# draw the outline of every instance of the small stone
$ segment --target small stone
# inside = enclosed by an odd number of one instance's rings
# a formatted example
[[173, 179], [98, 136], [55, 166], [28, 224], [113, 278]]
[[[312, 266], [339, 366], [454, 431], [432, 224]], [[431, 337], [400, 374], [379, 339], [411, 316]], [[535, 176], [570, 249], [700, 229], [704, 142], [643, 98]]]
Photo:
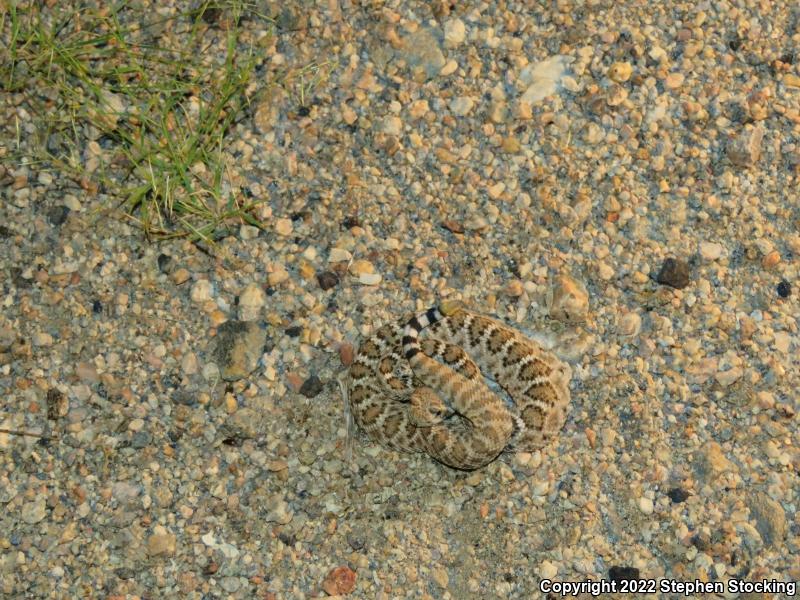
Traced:
[[55, 226], [59, 226], [63, 224], [66, 220], [71, 210], [65, 206], [61, 205], [50, 208], [47, 212], [47, 218], [50, 223]]
[[800, 88], [800, 76], [790, 73], [786, 73], [783, 77], [782, 81], [785, 86], [795, 88]]
[[348, 367], [352, 364], [354, 357], [354, 349], [353, 345], [347, 342], [345, 342], [340, 345], [339, 350], [340, 360], [343, 366]]
[[470, 113], [474, 105], [474, 101], [470, 97], [464, 96], [452, 98], [448, 106], [455, 116], [465, 116]]
[[344, 249], [335, 247], [331, 249], [328, 260], [330, 262], [342, 262], [351, 260], [352, 256], [350, 252]]
[[233, 593], [237, 591], [241, 587], [242, 583], [240, 578], [235, 576], [225, 576], [220, 579], [220, 587], [225, 591], [229, 593]]
[[264, 518], [266, 522], [273, 522], [284, 525], [290, 522], [293, 517], [293, 513], [290, 509], [288, 503], [284, 500], [282, 496], [278, 495], [272, 498], [267, 507], [267, 513]]
[[299, 390], [299, 393], [309, 398], [317, 396], [324, 388], [322, 381], [315, 375], [311, 375], [302, 385]]
[[378, 129], [384, 133], [395, 136], [400, 136], [403, 131], [403, 124], [401, 119], [394, 115], [390, 115], [383, 118]]
[[148, 552], [151, 556], [170, 555], [174, 555], [176, 548], [176, 536], [168, 532], [163, 526], [156, 526], [152, 535], [148, 538], [147, 545]]
[[676, 487], [669, 490], [667, 494], [670, 499], [672, 503], [679, 504], [677, 503], [682, 503], [689, 498], [691, 494], [683, 488]]
[[553, 580], [556, 576], [558, 572], [558, 568], [551, 561], [543, 560], [539, 566], [539, 575], [541, 579]]
[[699, 252], [702, 258], [707, 261], [713, 261], [718, 259], [721, 255], [724, 247], [720, 244], [715, 242], [704, 242], [699, 243]]
[[729, 386], [738, 380], [744, 375], [742, 367], [733, 367], [724, 371], [720, 371], [715, 374], [715, 378], [719, 384], [725, 387]]
[[585, 320], [588, 313], [589, 305], [588, 293], [582, 283], [567, 275], [561, 275], [555, 281], [548, 293], [547, 302], [550, 316], [555, 319], [566, 322], [577, 322]]
[[735, 470], [735, 465], [726, 458], [719, 444], [715, 442], [709, 442], [700, 449], [695, 464], [695, 469], [699, 475], [706, 479], [710, 479], [718, 476], [726, 471], [731, 471]]
[[685, 77], [682, 73], [676, 72], [672, 72], [667, 75], [665, 81], [665, 85], [667, 89], [676, 89], [682, 85], [684, 81]]
[[350, 265], [348, 270], [352, 274], [357, 276], [365, 273], [370, 274], [375, 273], [375, 269], [372, 263], [366, 260], [354, 260]]
[[362, 273], [358, 278], [358, 282], [363, 285], [378, 285], [382, 280], [382, 275], [375, 273]]
[[34, 524], [43, 520], [46, 515], [46, 500], [44, 497], [40, 497], [35, 500], [23, 504], [21, 512], [21, 517], [24, 522], [28, 524]]
[[687, 263], [679, 259], [671, 258], [667, 258], [664, 262], [656, 278], [657, 282], [664, 285], [668, 285], [674, 288], [679, 289], [685, 288], [689, 283], [689, 268]]
[[291, 235], [294, 226], [291, 219], [276, 219], [275, 224], [275, 232], [279, 235]]
[[514, 137], [509, 136], [502, 139], [501, 148], [504, 152], [509, 153], [518, 153], [521, 149], [521, 145], [518, 139]]
[[640, 315], [635, 312], [628, 312], [623, 315], [620, 320], [618, 326], [618, 333], [623, 336], [628, 337], [634, 337], [638, 335], [641, 329], [642, 320]]
[[354, 590], [356, 581], [356, 574], [353, 570], [346, 566], [341, 566], [333, 569], [327, 574], [322, 584], [323, 589], [329, 596], [338, 596], [348, 594]]
[[336, 286], [340, 282], [339, 278], [337, 274], [331, 271], [323, 271], [321, 272], [317, 272], [316, 276], [319, 285], [322, 290], [326, 291]]
[[514, 297], [518, 297], [522, 295], [524, 291], [523, 283], [519, 280], [515, 279], [508, 282], [505, 288], [505, 293], [509, 296]]
[[213, 287], [210, 281], [206, 279], [200, 279], [193, 284], [190, 294], [191, 300], [196, 303], [200, 303], [205, 302], [211, 299], [213, 290]]
[[778, 285], [776, 289], [778, 296], [782, 298], [788, 298], [791, 294], [791, 286], [789, 282], [783, 279]]
[[407, 65], [418, 80], [430, 79], [437, 76], [446, 62], [444, 55], [441, 50], [436, 34], [428, 28], [421, 28], [403, 38], [399, 56], [405, 60]]
[[266, 301], [266, 295], [261, 287], [255, 283], [251, 283], [245, 288], [239, 296], [239, 316], [242, 321], [251, 321], [257, 318]]
[[45, 332], [36, 332], [32, 337], [32, 341], [34, 346], [43, 347], [48, 347], [53, 345], [54, 341], [53, 336]]
[[267, 280], [270, 286], [275, 286], [281, 284], [289, 279], [289, 273], [283, 266], [275, 263], [272, 267], [272, 271], [268, 273]]
[[172, 281], [176, 285], [180, 285], [184, 283], [190, 279], [191, 273], [185, 268], [179, 268], [174, 271], [171, 276]]
[[449, 577], [446, 569], [436, 564], [432, 569], [431, 573], [434, 580], [439, 587], [443, 589], [447, 589], [449, 582]]
[[640, 509], [643, 514], [649, 515], [653, 513], [654, 509], [654, 504], [652, 499], [643, 496], [639, 498], [639, 502], [638, 504]]
[[750, 510], [751, 515], [755, 521], [755, 526], [766, 545], [777, 546], [781, 544], [786, 536], [788, 530], [786, 516], [785, 512], [781, 504], [773, 499], [765, 493], [761, 492], [756, 492], [750, 496], [747, 502]]
[[761, 145], [764, 135], [764, 128], [760, 123], [758, 126], [744, 130], [737, 136], [729, 141], [725, 149], [726, 155], [733, 164], [740, 167], [751, 167], [756, 166], [761, 154]]
[[264, 351], [267, 337], [266, 330], [261, 328], [258, 323], [251, 321], [228, 321], [219, 326], [213, 354], [216, 362], [219, 366], [222, 379], [226, 381], [235, 381], [245, 377], [255, 370]]
[[780, 263], [781, 259], [780, 253], [776, 249], [766, 254], [762, 259], [762, 267], [766, 269], [770, 269], [775, 267]]
[[622, 83], [627, 81], [630, 79], [633, 70], [631, 64], [627, 62], [615, 62], [610, 67], [608, 73], [609, 78], [618, 83]]
[[452, 18], [444, 23], [444, 44], [446, 48], [454, 48], [463, 43], [466, 37], [466, 28], [464, 22], [460, 19], [456, 18]]

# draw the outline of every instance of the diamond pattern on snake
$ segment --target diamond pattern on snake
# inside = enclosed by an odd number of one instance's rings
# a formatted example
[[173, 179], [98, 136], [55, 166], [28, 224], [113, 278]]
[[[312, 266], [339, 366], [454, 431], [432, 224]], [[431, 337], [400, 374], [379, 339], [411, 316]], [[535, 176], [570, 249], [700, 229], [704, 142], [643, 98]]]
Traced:
[[[401, 324], [386, 324], [362, 343], [352, 364], [341, 382], [348, 418], [372, 440], [392, 449], [411, 452], [424, 452], [449, 467], [468, 470], [479, 468], [493, 461], [501, 452], [530, 451], [541, 447], [554, 440], [564, 424], [570, 399], [569, 384], [571, 373], [569, 366], [515, 329], [453, 302], [445, 302]], [[511, 397], [510, 405], [488, 387], [483, 377], [492, 378]]]

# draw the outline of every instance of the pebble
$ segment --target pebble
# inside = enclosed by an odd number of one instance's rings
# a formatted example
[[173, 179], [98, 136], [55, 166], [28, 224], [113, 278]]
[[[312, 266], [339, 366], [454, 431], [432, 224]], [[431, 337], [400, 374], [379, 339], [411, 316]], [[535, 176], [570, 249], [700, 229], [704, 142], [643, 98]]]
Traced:
[[521, 97], [522, 101], [534, 106], [557, 92], [567, 73], [568, 65], [574, 61], [573, 57], [561, 55], [556, 55], [526, 67], [521, 71], [518, 79], [520, 84], [527, 86]]
[[788, 281], [784, 280], [777, 285], [776, 290], [779, 297], [784, 298], [788, 298], [791, 294], [791, 286]]
[[400, 55], [405, 61], [413, 74], [423, 80], [432, 78], [439, 74], [446, 61], [438, 42], [436, 34], [428, 28], [421, 28], [415, 32], [410, 34], [403, 39]]
[[192, 301], [198, 304], [208, 301], [212, 298], [213, 287], [210, 281], [206, 279], [199, 279], [193, 285], [190, 292], [190, 297]]
[[702, 447], [697, 453], [697, 458], [695, 462], [695, 467], [698, 473], [703, 477], [707, 479], [718, 476], [725, 471], [731, 471], [735, 470], [735, 465], [730, 461], [725, 456], [720, 445], [716, 442], [709, 442]]
[[553, 580], [558, 574], [558, 570], [557, 566], [548, 560], [543, 560], [540, 564], [538, 569], [540, 578], [543, 579]]
[[654, 504], [652, 499], [643, 496], [639, 498], [639, 502], [638, 503], [640, 511], [645, 514], [648, 515], [652, 514], [654, 510]]
[[147, 544], [148, 553], [152, 556], [171, 556], [175, 554], [176, 550], [176, 538], [175, 534], [168, 532], [163, 526], [155, 526], [152, 534], [148, 537]]
[[609, 78], [616, 82], [621, 83], [628, 81], [632, 75], [633, 69], [630, 63], [626, 62], [614, 62], [609, 68], [608, 72]]
[[292, 234], [293, 230], [293, 224], [291, 219], [284, 218], [280, 218], [275, 220], [274, 230], [277, 234], [283, 236], [288, 236]]
[[328, 262], [341, 262], [350, 261], [352, 257], [351, 253], [345, 249], [336, 247], [330, 250]]
[[444, 40], [446, 48], [456, 48], [464, 42], [466, 38], [466, 28], [464, 22], [458, 18], [450, 18], [444, 24]]
[[309, 398], [315, 397], [323, 390], [324, 386], [321, 380], [316, 375], [312, 375], [307, 379], [305, 380], [299, 390], [299, 393]]
[[284, 497], [278, 495], [273, 497], [266, 507], [267, 513], [264, 518], [268, 522], [273, 522], [283, 525], [287, 524], [292, 520], [294, 515], [288, 504], [283, 498]]
[[382, 280], [382, 276], [377, 273], [361, 273], [358, 277], [358, 282], [363, 285], [367, 285], [374, 286], [379, 284]]
[[639, 333], [641, 329], [642, 320], [640, 315], [635, 312], [626, 312], [621, 318], [618, 327], [618, 333], [623, 336], [628, 337], [636, 337]]
[[355, 353], [353, 345], [347, 342], [340, 344], [339, 351], [340, 361], [344, 367], [349, 367], [352, 363], [354, 359], [354, 353]]
[[744, 130], [730, 140], [725, 149], [727, 157], [735, 165], [741, 167], [755, 167], [759, 160], [761, 155], [761, 145], [764, 135], [764, 130], [763, 126], [759, 125]]
[[686, 288], [690, 281], [689, 266], [685, 261], [674, 258], [667, 258], [663, 263], [656, 277], [658, 283], [678, 289]]
[[589, 310], [589, 298], [585, 286], [569, 275], [561, 275], [556, 278], [548, 294], [548, 304], [550, 316], [555, 319], [567, 322], [579, 322], [585, 320]]
[[707, 261], [715, 261], [722, 255], [723, 247], [720, 243], [714, 242], [706, 242], [704, 241], [699, 243], [699, 252], [702, 258]]
[[236, 381], [246, 377], [255, 370], [263, 352], [267, 337], [266, 330], [253, 321], [227, 321], [218, 328], [214, 351], [214, 358], [220, 369], [220, 375], [224, 381]]
[[782, 543], [788, 532], [785, 512], [781, 504], [762, 492], [756, 492], [749, 495], [747, 503], [752, 517], [755, 522], [754, 524], [765, 544], [772, 546], [776, 546]]
[[339, 284], [339, 278], [337, 274], [331, 271], [322, 271], [316, 273], [318, 284], [322, 290], [326, 291], [333, 288]]
[[455, 116], [466, 116], [471, 112], [474, 105], [474, 101], [470, 97], [464, 96], [452, 98], [448, 106]]
[[330, 596], [336, 596], [345, 595], [351, 593], [355, 588], [357, 576], [353, 570], [346, 566], [341, 566], [335, 568], [328, 572], [322, 583], [323, 590]]
[[23, 504], [21, 513], [21, 517], [24, 522], [30, 524], [34, 524], [43, 520], [46, 515], [46, 500], [43, 496], [34, 500]]
[[260, 285], [255, 283], [251, 283], [243, 290], [239, 296], [239, 318], [243, 321], [251, 321], [257, 319], [266, 301], [266, 295]]

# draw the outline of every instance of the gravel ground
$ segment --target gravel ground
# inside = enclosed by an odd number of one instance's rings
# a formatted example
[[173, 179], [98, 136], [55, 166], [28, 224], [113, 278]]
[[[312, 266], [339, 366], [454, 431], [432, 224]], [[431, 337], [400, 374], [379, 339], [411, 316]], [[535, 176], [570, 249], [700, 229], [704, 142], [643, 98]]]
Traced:
[[[540, 579], [575, 581], [638, 577], [708, 582], [800, 580], [798, 296], [800, 146], [800, 10], [795, 2], [545, 2], [358, 2], [331, 0], [274, 6], [279, 35], [263, 51], [260, 75], [325, 59], [333, 66], [306, 108], [279, 89], [259, 102], [228, 138], [231, 186], [264, 203], [258, 212], [268, 231], [242, 225], [212, 255], [187, 242], [147, 243], [138, 229], [106, 212], [116, 199], [37, 164], [1, 164], [0, 428], [37, 435], [0, 434], [0, 595], [10, 598], [298, 598], [342, 594], [357, 598], [533, 598]], [[359, 440], [348, 461], [338, 376], [360, 338], [380, 325], [445, 298], [456, 298], [529, 331], [546, 332], [573, 366], [571, 413], [559, 441], [540, 452], [508, 456], [475, 473], [456, 472], [423, 457], [392, 453]], [[32, 143], [39, 122], [20, 94], [0, 94], [3, 157], [21, 129], [20, 144]], [[574, 313], [553, 311], [565, 274], [589, 294], [575, 296]], [[208, 44], [225, 44], [210, 22]], [[637, 597], [695, 598], [676, 592]], [[244, 22], [256, 38], [262, 22]], [[756, 590], [745, 598], [781, 597]]]

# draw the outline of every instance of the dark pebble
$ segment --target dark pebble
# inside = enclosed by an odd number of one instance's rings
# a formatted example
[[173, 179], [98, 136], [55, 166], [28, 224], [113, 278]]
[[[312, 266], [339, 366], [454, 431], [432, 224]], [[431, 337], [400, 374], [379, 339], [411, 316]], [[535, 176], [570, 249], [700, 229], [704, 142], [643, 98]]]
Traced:
[[780, 298], [788, 298], [791, 294], [791, 286], [789, 282], [783, 279], [777, 286], [777, 292]]
[[299, 336], [302, 332], [302, 326], [291, 326], [285, 330], [286, 335], [290, 337], [295, 338]]
[[157, 260], [158, 268], [161, 273], [168, 273], [170, 270], [172, 261], [172, 257], [163, 253], [158, 256]]
[[196, 393], [186, 390], [176, 390], [172, 395], [172, 401], [177, 404], [188, 406], [196, 404]]
[[309, 398], [317, 396], [323, 389], [323, 382], [315, 375], [311, 375], [302, 385], [299, 391], [301, 394]]
[[363, 538], [349, 534], [347, 536], [347, 541], [351, 548], [355, 551], [359, 551], [365, 547], [365, 542]]
[[685, 288], [689, 283], [689, 265], [684, 261], [673, 258], [667, 258], [664, 262], [656, 278], [657, 282], [661, 284], [670, 286], [677, 289]]
[[305, 117], [309, 115], [310, 113], [310, 108], [306, 106], [301, 106], [298, 110], [298, 115], [301, 117]]
[[6, 226], [0, 225], [0, 238], [8, 238], [12, 236], [13, 232], [8, 228]]
[[67, 206], [60, 205], [51, 208], [47, 210], [47, 218], [50, 223], [55, 226], [59, 226], [63, 224], [66, 220], [71, 210]]
[[613, 566], [609, 568], [609, 579], [617, 582], [621, 581], [636, 580], [640, 579], [640, 573], [638, 568], [625, 566]]
[[345, 218], [342, 224], [345, 228], [349, 229], [355, 227], [361, 227], [361, 221], [357, 217], [353, 216], [348, 216], [350, 217]]
[[317, 278], [319, 285], [322, 290], [326, 291], [336, 286], [339, 282], [339, 278], [337, 274], [331, 271], [317, 272]]
[[685, 501], [691, 494], [683, 488], [676, 487], [669, 490], [667, 493], [668, 496], [673, 503], [681, 503]]
[[94, 300], [92, 304], [92, 310], [94, 314], [101, 314], [103, 310], [103, 306], [100, 300]]

